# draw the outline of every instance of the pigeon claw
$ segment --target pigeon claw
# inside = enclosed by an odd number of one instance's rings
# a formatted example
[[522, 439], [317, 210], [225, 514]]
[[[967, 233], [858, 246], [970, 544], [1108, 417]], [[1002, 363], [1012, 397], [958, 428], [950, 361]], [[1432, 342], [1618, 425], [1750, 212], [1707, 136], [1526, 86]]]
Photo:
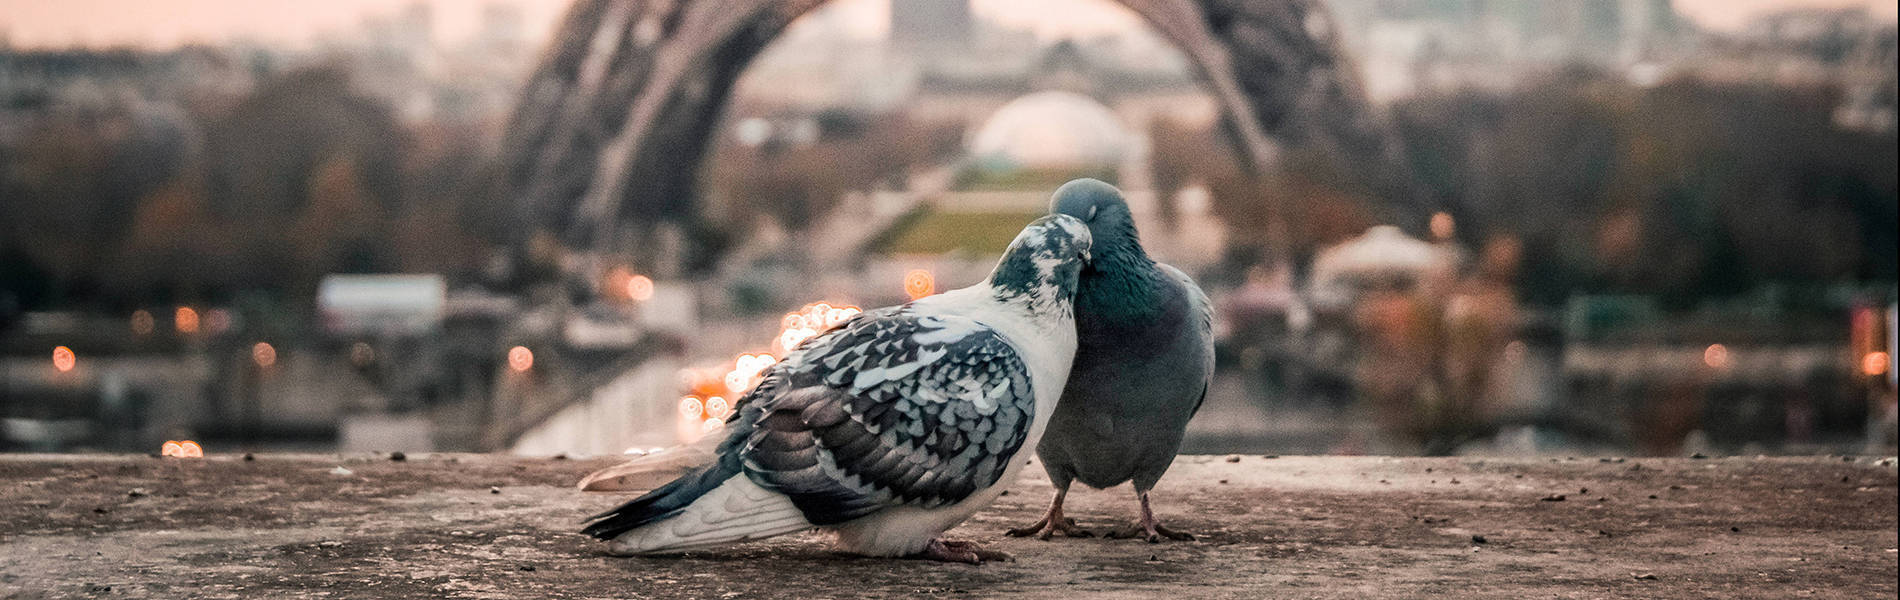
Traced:
[[980, 564], [986, 561], [993, 562], [1005, 562], [1014, 561], [1013, 557], [1000, 551], [986, 550], [971, 542], [944, 540], [940, 538], [931, 540], [923, 551], [913, 556], [915, 558], [945, 562], [957, 562], [971, 564]]
[[1195, 537], [1185, 532], [1175, 531], [1155, 523], [1137, 524], [1124, 528], [1110, 531], [1104, 536], [1111, 539], [1143, 539], [1150, 543], [1159, 543], [1164, 540], [1183, 541], [1194, 541]]
[[1077, 526], [1072, 518], [1051, 519], [1046, 517], [1027, 527], [1010, 529], [1005, 532], [1010, 537], [1023, 537], [1034, 536], [1042, 540], [1049, 540], [1057, 534], [1073, 538], [1089, 538], [1095, 535], [1091, 532]]

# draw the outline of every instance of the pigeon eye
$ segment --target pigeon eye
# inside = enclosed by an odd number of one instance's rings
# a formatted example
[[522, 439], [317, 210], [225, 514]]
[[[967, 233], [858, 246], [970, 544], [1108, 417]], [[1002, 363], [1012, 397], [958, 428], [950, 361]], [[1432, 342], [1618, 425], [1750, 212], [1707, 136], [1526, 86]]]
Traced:
[[1086, 220], [1092, 221], [1095, 217], [1100, 207], [1099, 205], [1091, 206]]

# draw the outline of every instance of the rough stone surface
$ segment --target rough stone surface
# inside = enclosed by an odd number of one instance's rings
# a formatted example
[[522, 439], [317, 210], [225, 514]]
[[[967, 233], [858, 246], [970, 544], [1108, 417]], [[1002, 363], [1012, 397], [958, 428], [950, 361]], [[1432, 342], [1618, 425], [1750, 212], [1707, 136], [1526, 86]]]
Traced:
[[[1116, 598], [1602, 598], [1891, 598], [1896, 594], [1896, 474], [1892, 458], [1565, 459], [1288, 457], [1183, 457], [1154, 494], [1163, 523], [1199, 535], [1198, 541], [1154, 544], [1131, 540], [1003, 538], [1001, 530], [1033, 521], [1052, 491], [1035, 468], [994, 506], [951, 533], [1015, 555], [1017, 562], [972, 566], [840, 556], [813, 533], [674, 557], [616, 558], [575, 532], [583, 516], [615, 504], [621, 496], [575, 492], [572, 483], [613, 459], [569, 460], [437, 454], [394, 463], [381, 456], [214, 456], [200, 461], [119, 456], [0, 456], [0, 597], [203, 598], [913, 598], [917, 597]], [[1068, 511], [1082, 526], [1099, 530], [1123, 524], [1135, 514], [1132, 493], [1125, 489], [1072, 492]]]

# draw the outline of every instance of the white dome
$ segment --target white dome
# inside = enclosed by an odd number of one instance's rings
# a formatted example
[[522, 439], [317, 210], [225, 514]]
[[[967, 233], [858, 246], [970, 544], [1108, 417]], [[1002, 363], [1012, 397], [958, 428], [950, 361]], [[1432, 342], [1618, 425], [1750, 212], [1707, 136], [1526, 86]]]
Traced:
[[1001, 159], [1020, 167], [1037, 168], [1112, 165], [1119, 163], [1129, 138], [1117, 116], [1104, 105], [1086, 96], [1064, 91], [1048, 91], [1025, 95], [1006, 104], [990, 117], [972, 139], [972, 152], [981, 160]]

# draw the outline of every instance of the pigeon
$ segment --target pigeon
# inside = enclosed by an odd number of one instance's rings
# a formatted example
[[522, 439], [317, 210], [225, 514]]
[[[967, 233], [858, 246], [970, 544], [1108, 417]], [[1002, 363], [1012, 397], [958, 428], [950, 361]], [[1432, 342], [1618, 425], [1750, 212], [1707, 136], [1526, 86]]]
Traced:
[[968, 563], [1010, 558], [968, 542], [943, 540], [940, 535], [994, 500], [1012, 482], [1049, 422], [1074, 357], [1073, 298], [1092, 243], [1088, 227], [1073, 217], [1052, 214], [1033, 221], [1012, 242], [987, 280], [975, 285], [859, 314], [804, 342], [764, 372], [761, 381], [739, 401], [712, 462], [624, 504], [590, 518], [582, 533], [610, 542], [609, 552], [622, 555], [673, 553], [817, 528], [834, 534], [837, 547], [844, 552], [879, 557], [905, 556]]
[[1094, 237], [1093, 258], [1084, 269], [1075, 304], [1079, 346], [1069, 379], [1037, 454], [1056, 491], [1044, 518], [1031, 526], [1008, 530], [1009, 536], [1091, 536], [1063, 514], [1063, 501], [1073, 480], [1102, 490], [1132, 480], [1141, 511], [1133, 527], [1108, 532], [1108, 537], [1125, 538], [1192, 540], [1192, 535], [1160, 526], [1150, 509], [1149, 493], [1177, 455], [1187, 424], [1205, 398], [1214, 369], [1211, 303], [1205, 294], [1184, 272], [1151, 259], [1142, 248], [1129, 209], [1118, 188], [1094, 179], [1077, 179], [1058, 188], [1051, 201], [1051, 213], [1075, 216], [1087, 222]]

